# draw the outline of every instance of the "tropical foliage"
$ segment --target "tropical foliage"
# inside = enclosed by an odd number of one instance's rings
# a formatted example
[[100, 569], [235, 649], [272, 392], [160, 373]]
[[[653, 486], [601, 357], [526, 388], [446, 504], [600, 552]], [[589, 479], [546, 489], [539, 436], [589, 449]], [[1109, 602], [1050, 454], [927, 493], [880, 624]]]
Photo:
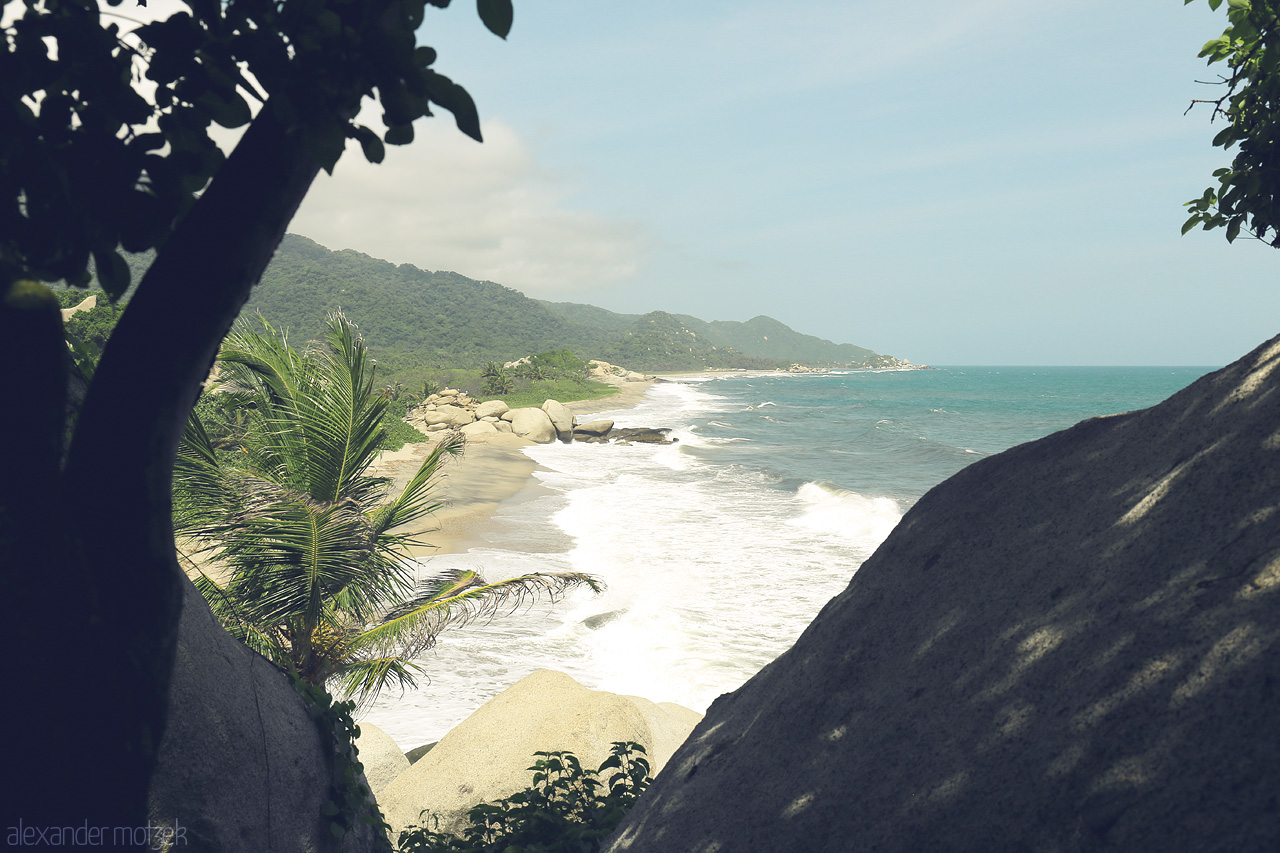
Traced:
[[421, 826], [410, 827], [401, 833], [398, 847], [402, 853], [595, 853], [652, 781], [644, 747], [634, 742], [614, 742], [609, 756], [595, 771], [584, 769], [573, 752], [536, 752], [532, 786], [500, 801], [474, 806], [468, 813], [469, 824], [460, 837]]
[[495, 362], [488, 362], [482, 370], [481, 375], [484, 382], [481, 393], [488, 396], [497, 396], [506, 394], [515, 389], [512, 377], [501, 363]]
[[200, 568], [195, 583], [230, 632], [306, 682], [323, 686], [330, 682], [366, 700], [388, 685], [412, 685], [417, 667], [412, 658], [434, 644], [440, 631], [538, 594], [554, 597], [575, 586], [599, 587], [592, 578], [579, 574], [532, 574], [490, 584], [471, 571], [452, 572], [417, 583], [405, 549], [416, 540], [399, 530], [441, 506], [434, 489], [443, 463], [463, 450], [463, 437], [454, 433], [435, 446], [398, 496], [388, 500], [389, 480], [369, 473], [383, 439], [387, 398], [375, 390], [375, 369], [363, 341], [343, 314], [332, 314], [325, 343], [299, 352], [267, 323], [262, 334], [239, 327], [225, 342], [220, 358], [220, 397], [233, 401], [245, 419], [233, 453], [219, 452], [198, 415], [191, 417], [175, 467], [174, 531], [189, 545], [184, 554], [189, 566]]
[[[1231, 165], [1214, 171], [1217, 184], [1206, 189], [1200, 198], [1186, 202], [1191, 214], [1182, 228], [1184, 234], [1199, 224], [1206, 230], [1225, 226], [1227, 241], [1234, 241], [1242, 232], [1280, 247], [1280, 73], [1280, 3], [1275, 0], [1227, 0], [1228, 25], [1222, 35], [1206, 43], [1198, 54], [1211, 65], [1224, 62], [1226, 69], [1219, 82], [1225, 89], [1218, 98], [1192, 101], [1211, 105], [1210, 120], [1225, 119], [1227, 124], [1214, 138], [1212, 144], [1227, 150], [1239, 145]], [[1218, 9], [1224, 0], [1208, 0], [1210, 8]]]

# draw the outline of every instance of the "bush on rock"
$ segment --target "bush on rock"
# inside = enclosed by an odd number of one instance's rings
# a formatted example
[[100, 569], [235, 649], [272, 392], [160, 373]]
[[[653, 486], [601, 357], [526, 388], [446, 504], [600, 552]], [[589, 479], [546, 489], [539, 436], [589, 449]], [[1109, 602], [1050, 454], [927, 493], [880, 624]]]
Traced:
[[[475, 805], [468, 813], [469, 824], [460, 836], [434, 831], [426, 826], [412, 826], [400, 833], [398, 850], [404, 853], [584, 853], [600, 850], [601, 841], [610, 834], [651, 781], [644, 747], [635, 742], [614, 742], [610, 756], [604, 760], [596, 771], [584, 770], [576, 756], [569, 752], [538, 752], [533, 767], [533, 785], [527, 789], [493, 803]], [[427, 812], [423, 813], [424, 824], [431, 822]], [[608, 773], [607, 783], [601, 780]]]

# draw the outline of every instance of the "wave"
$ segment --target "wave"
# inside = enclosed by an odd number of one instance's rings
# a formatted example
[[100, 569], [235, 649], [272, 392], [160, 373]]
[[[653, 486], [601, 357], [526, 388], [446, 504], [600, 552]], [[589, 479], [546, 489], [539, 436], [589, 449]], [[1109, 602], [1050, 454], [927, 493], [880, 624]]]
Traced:
[[871, 550], [879, 546], [901, 519], [902, 512], [895, 500], [885, 497], [870, 497], [823, 482], [809, 482], [798, 488], [796, 499], [802, 506], [800, 516], [786, 521], [788, 525], [841, 536]]

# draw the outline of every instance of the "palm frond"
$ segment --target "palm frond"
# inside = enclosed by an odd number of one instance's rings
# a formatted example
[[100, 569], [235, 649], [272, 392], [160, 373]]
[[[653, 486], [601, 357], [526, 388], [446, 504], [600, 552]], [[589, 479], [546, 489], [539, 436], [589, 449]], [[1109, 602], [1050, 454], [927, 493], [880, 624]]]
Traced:
[[604, 589], [603, 583], [589, 574], [577, 573], [534, 573], [488, 584], [478, 573], [468, 570], [454, 570], [422, 583], [411, 598], [387, 612], [380, 623], [363, 632], [359, 638], [359, 646], [384, 651], [395, 648], [402, 656], [413, 657], [434, 646], [440, 632], [448, 627], [459, 627], [477, 619], [489, 619], [502, 612], [512, 612], [544, 595], [553, 602], [572, 589], [584, 586], [598, 593]]
[[263, 626], [245, 617], [234, 585], [221, 586], [204, 572], [200, 572], [192, 579], [195, 587], [209, 605], [216, 618], [230, 634], [250, 648], [277, 664], [287, 669], [289, 656], [288, 649], [278, 631]]
[[196, 535], [195, 531], [232, 512], [235, 496], [227, 487], [222, 469], [211, 441], [198, 415], [193, 411], [184, 429], [174, 464], [174, 531], [180, 535]]
[[364, 708], [371, 704], [384, 689], [395, 687], [403, 691], [416, 686], [417, 679], [425, 673], [422, 666], [400, 655], [359, 659], [339, 666], [328, 676], [338, 685], [334, 692], [354, 698], [359, 708]]

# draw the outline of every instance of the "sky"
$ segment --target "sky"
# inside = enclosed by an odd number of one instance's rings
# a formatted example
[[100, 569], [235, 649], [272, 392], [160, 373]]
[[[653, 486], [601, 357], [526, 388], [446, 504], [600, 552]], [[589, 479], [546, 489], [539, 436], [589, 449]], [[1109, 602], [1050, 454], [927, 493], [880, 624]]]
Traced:
[[429, 7], [419, 38], [440, 52], [435, 68], [469, 89], [482, 117], [483, 145], [462, 136], [447, 113], [418, 122], [414, 144], [390, 150], [382, 165], [365, 164], [354, 144], [331, 176], [321, 176], [289, 229], [323, 245], [500, 283], [537, 298], [587, 303], [630, 314], [661, 310], [720, 321], [769, 315], [803, 332], [928, 364], [1217, 365], [1229, 363], [1280, 331], [1280, 251], [1243, 238], [1228, 246], [1221, 230], [1180, 235], [1187, 200], [1200, 195], [1230, 156], [1209, 144], [1217, 129], [1204, 106], [1183, 115], [1192, 99], [1216, 91], [1195, 81], [1217, 79], [1196, 52], [1227, 23], [1200, 0], [917, 0], [911, 4], [842, 0], [782, 4], [774, 0], [516, 1], [514, 28], [505, 42], [486, 31], [468, 0], [444, 10]]

